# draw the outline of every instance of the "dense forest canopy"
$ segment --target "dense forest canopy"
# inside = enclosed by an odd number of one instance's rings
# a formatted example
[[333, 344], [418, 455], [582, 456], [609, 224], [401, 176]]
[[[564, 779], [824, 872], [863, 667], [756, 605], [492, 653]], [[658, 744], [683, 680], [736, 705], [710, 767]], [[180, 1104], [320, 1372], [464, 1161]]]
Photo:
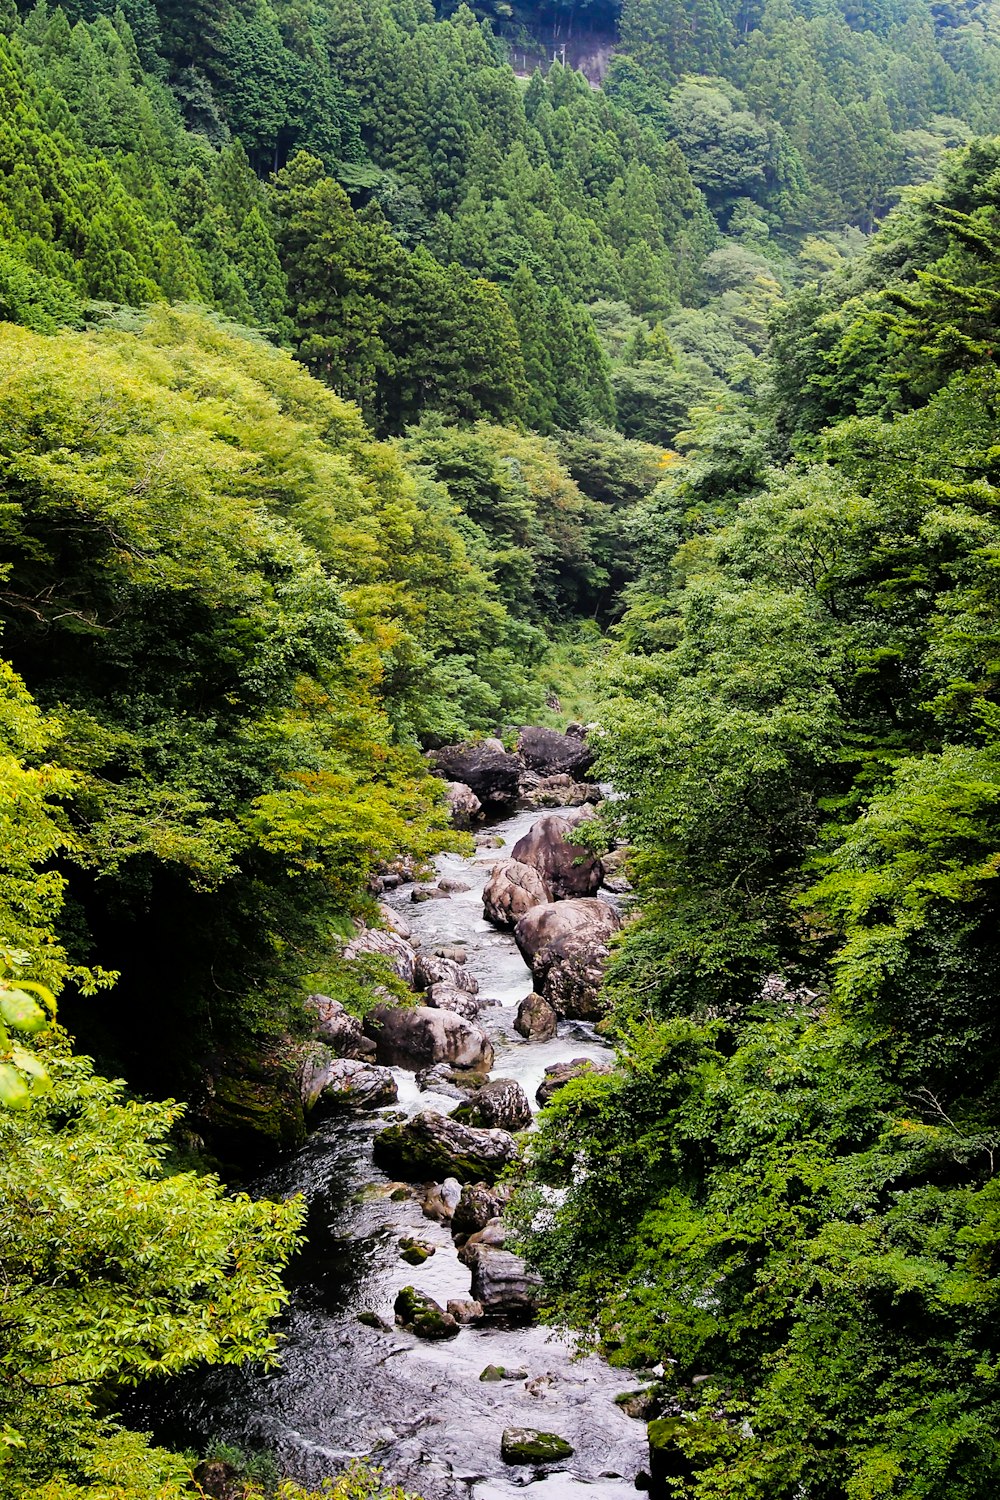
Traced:
[[[597, 676], [600, 767], [621, 793], [596, 834], [627, 841], [635, 904], [606, 980], [620, 1067], [560, 1092], [529, 1152], [516, 1212], [554, 1317], [621, 1364], [660, 1370], [651, 1435], [666, 1493], [692, 1500], [986, 1500], [999, 1480], [996, 1287], [998, 734], [997, 312], [1000, 295], [1000, 35], [985, 4], [646, 1], [432, 6], [428, 0], [149, 0], [0, 3], [0, 1495], [141, 1500], [195, 1495], [190, 1464], [119, 1425], [121, 1390], [152, 1373], [274, 1355], [282, 1270], [302, 1229], [299, 1206], [249, 1202], [204, 1172], [300, 1142], [304, 997], [317, 987], [358, 1012], [394, 982], [383, 966], [341, 958], [352, 922], [375, 920], [371, 876], [462, 843], [423, 751], [545, 717], [553, 686], [609, 633]], [[572, 39], [601, 50], [600, 79], [557, 62], [522, 78], [508, 59]]]

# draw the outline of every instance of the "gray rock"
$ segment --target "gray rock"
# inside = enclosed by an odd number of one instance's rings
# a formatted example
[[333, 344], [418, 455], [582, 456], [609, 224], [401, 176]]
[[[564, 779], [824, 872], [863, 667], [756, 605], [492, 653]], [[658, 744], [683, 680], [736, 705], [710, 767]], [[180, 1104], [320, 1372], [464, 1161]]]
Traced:
[[447, 1303], [447, 1311], [462, 1325], [472, 1324], [483, 1318], [483, 1310], [482, 1305], [470, 1298], [450, 1299]]
[[408, 922], [395, 909], [384, 902], [379, 902], [378, 907], [379, 914], [385, 926], [406, 942], [410, 942], [412, 937], [412, 931]]
[[326, 1071], [316, 1101], [316, 1110], [321, 1111], [344, 1109], [374, 1110], [396, 1102], [398, 1095], [396, 1079], [388, 1068], [375, 1066], [367, 1062], [344, 1058], [334, 1060]]
[[505, 1249], [506, 1235], [506, 1228], [502, 1218], [494, 1217], [482, 1229], [469, 1236], [464, 1245], [458, 1252], [458, 1259], [462, 1264], [471, 1265], [476, 1246], [482, 1245], [497, 1249]]
[[534, 906], [546, 903], [550, 898], [548, 889], [540, 873], [531, 866], [514, 859], [498, 862], [493, 868], [483, 894], [485, 918], [500, 928], [512, 928], [520, 917]]
[[424, 990], [441, 983], [450, 985], [474, 995], [478, 993], [478, 981], [461, 963], [429, 953], [421, 952], [415, 956], [413, 985], [417, 989]]
[[501, 1191], [483, 1182], [463, 1185], [459, 1202], [454, 1211], [452, 1219], [452, 1234], [469, 1236], [482, 1230], [490, 1222], [500, 1215], [506, 1199]]
[[467, 949], [456, 942], [455, 944], [446, 944], [434, 947], [429, 951], [436, 957], [449, 960], [460, 965], [466, 965], [468, 956]]
[[515, 1030], [525, 1039], [535, 1041], [546, 1041], [556, 1035], [558, 1017], [556, 1011], [549, 1001], [533, 991], [520, 1002], [514, 1024]]
[[514, 1133], [524, 1128], [531, 1122], [532, 1114], [529, 1101], [520, 1084], [512, 1079], [501, 1078], [491, 1080], [482, 1087], [466, 1102], [453, 1112], [453, 1118], [478, 1127], [497, 1128]]
[[568, 1459], [573, 1455], [574, 1450], [571, 1444], [558, 1435], [536, 1429], [517, 1427], [503, 1431], [501, 1442], [501, 1456], [504, 1462], [511, 1465], [534, 1464], [545, 1464]]
[[515, 844], [512, 853], [513, 860], [537, 870], [551, 902], [592, 896], [599, 888], [603, 878], [603, 868], [600, 861], [583, 848], [569, 843], [566, 836], [572, 827], [568, 820], [553, 814], [538, 818], [526, 835]]
[[380, 956], [387, 960], [399, 978], [407, 985], [413, 984], [416, 955], [412, 947], [396, 932], [364, 928], [344, 948], [343, 957], [350, 961], [368, 954]]
[[417, 1179], [453, 1177], [462, 1182], [492, 1181], [516, 1158], [517, 1146], [510, 1135], [498, 1129], [477, 1129], [428, 1109], [381, 1132], [374, 1140], [375, 1157], [379, 1165], [403, 1176]]
[[536, 1100], [540, 1106], [545, 1107], [556, 1093], [568, 1083], [579, 1076], [590, 1073], [606, 1075], [614, 1071], [612, 1063], [583, 1058], [577, 1058], [567, 1062], [549, 1065], [545, 1070], [545, 1075], [536, 1092]]
[[421, 1199], [421, 1207], [425, 1216], [439, 1223], [450, 1223], [461, 1199], [462, 1185], [454, 1178], [447, 1178], [444, 1182], [437, 1184], [430, 1184], [425, 1190]]
[[450, 807], [452, 825], [457, 829], [469, 830], [484, 816], [481, 802], [471, 787], [460, 781], [450, 781], [445, 783], [447, 799]]
[[388, 1066], [397, 1066], [417, 1070], [442, 1062], [465, 1068], [488, 1072], [493, 1062], [493, 1047], [485, 1032], [468, 1020], [449, 1011], [424, 1006], [414, 1007], [376, 1006], [364, 1020], [364, 1032], [376, 1045], [378, 1062]]
[[520, 793], [520, 778], [525, 765], [520, 756], [508, 754], [499, 741], [446, 747], [433, 753], [432, 759], [437, 773], [449, 780], [461, 782], [471, 790], [480, 802], [484, 813], [506, 811], [517, 803]]
[[421, 887], [413, 890], [410, 898], [412, 903], [418, 904], [437, 899], [444, 900], [450, 899], [448, 893], [435, 887]]
[[486, 1073], [451, 1068], [447, 1063], [439, 1063], [416, 1072], [415, 1078], [418, 1088], [422, 1091], [431, 1090], [460, 1101], [465, 1100], [471, 1090], [479, 1088], [486, 1079]]
[[473, 1021], [478, 1017], [481, 1007], [478, 997], [451, 984], [439, 983], [431, 986], [427, 993], [426, 1002], [429, 1007], [452, 1012]]
[[479, 1378], [481, 1382], [523, 1381], [528, 1379], [528, 1371], [524, 1369], [510, 1369], [506, 1367], [491, 1364], [485, 1367]]
[[458, 894], [467, 892], [472, 888], [468, 883], [452, 877], [447, 877], [441, 879], [438, 883], [438, 889], [449, 894]]
[[448, 1339], [457, 1336], [461, 1326], [455, 1317], [441, 1308], [435, 1300], [411, 1286], [407, 1286], [400, 1291], [395, 1300], [394, 1309], [396, 1322], [409, 1331], [422, 1338], [432, 1340]]
[[536, 1311], [542, 1288], [540, 1279], [527, 1269], [524, 1261], [510, 1251], [481, 1244], [468, 1247], [466, 1263], [472, 1272], [472, 1297], [483, 1305], [485, 1317], [495, 1316], [521, 1320], [530, 1319]]
[[318, 1038], [323, 1042], [339, 1057], [370, 1058], [375, 1056], [375, 1044], [363, 1034], [361, 1019], [349, 1013], [341, 1003], [327, 996], [314, 994], [306, 998], [305, 1008], [313, 1016], [313, 1028]]
[[595, 898], [583, 898], [532, 909], [517, 922], [514, 935], [520, 951], [531, 967], [536, 990], [546, 998], [560, 1015], [583, 1019], [598, 1019], [606, 1012], [600, 992], [610, 937], [622, 926], [618, 912], [607, 903]]
[[571, 776], [563, 774], [538, 779], [537, 784], [526, 791], [525, 799], [531, 806], [539, 808], [568, 808], [601, 801], [602, 795], [599, 787], [593, 783], [574, 780]]
[[518, 752], [528, 767], [546, 777], [558, 774], [567, 774], [576, 779], [583, 779], [594, 764], [595, 754], [582, 738], [539, 727], [529, 726], [520, 729], [518, 739]]

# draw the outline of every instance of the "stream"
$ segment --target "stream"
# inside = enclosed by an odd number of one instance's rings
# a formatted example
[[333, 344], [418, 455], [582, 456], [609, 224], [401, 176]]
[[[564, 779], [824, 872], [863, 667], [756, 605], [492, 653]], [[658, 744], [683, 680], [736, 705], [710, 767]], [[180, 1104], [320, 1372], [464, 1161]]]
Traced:
[[[342, 1470], [351, 1457], [370, 1455], [388, 1478], [431, 1500], [494, 1500], [536, 1492], [542, 1500], [622, 1500], [635, 1494], [634, 1477], [647, 1463], [644, 1425], [623, 1415], [612, 1399], [635, 1382], [593, 1355], [577, 1360], [569, 1343], [546, 1327], [466, 1327], [448, 1342], [426, 1342], [392, 1325], [397, 1290], [411, 1284], [441, 1302], [469, 1295], [470, 1273], [458, 1260], [448, 1227], [426, 1218], [413, 1195], [394, 1202], [388, 1178], [372, 1163], [372, 1138], [394, 1111], [452, 1110], [455, 1100], [417, 1088], [413, 1074], [397, 1068], [399, 1103], [373, 1115], [328, 1118], [319, 1125], [303, 1148], [253, 1185], [256, 1194], [277, 1197], [301, 1193], [308, 1203], [307, 1244], [289, 1269], [290, 1302], [282, 1321], [284, 1340], [280, 1369], [216, 1369], [174, 1382], [142, 1420], [156, 1426], [159, 1439], [196, 1447], [219, 1438], [244, 1450], [269, 1450], [282, 1473], [311, 1485]], [[518, 1003], [533, 985], [511, 935], [495, 930], [482, 916], [482, 892], [491, 868], [543, 813], [530, 809], [487, 829], [504, 840], [504, 848], [478, 848], [474, 856], [443, 855], [436, 862], [439, 874], [471, 887], [446, 899], [412, 903], [409, 884], [385, 896], [426, 948], [462, 943], [487, 1005], [479, 1018], [497, 1049], [492, 1076], [518, 1079], [532, 1103], [546, 1066], [578, 1057], [608, 1057], [608, 1049], [587, 1023], [566, 1021], [550, 1042], [525, 1042], [512, 1027]], [[546, 1471], [504, 1465], [500, 1456], [501, 1432], [511, 1426], [535, 1427], [563, 1435], [574, 1447], [573, 1457]], [[436, 1247], [436, 1253], [417, 1268], [400, 1260], [398, 1241], [408, 1234]], [[528, 1371], [528, 1380], [484, 1384], [478, 1377], [489, 1363]], [[385, 1330], [358, 1322], [360, 1313], [376, 1313], [388, 1326]]]

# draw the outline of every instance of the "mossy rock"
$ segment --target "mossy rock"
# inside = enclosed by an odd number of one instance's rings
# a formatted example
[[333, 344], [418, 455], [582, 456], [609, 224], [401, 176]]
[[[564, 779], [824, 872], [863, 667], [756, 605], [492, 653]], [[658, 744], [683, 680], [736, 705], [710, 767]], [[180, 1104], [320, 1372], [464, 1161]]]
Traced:
[[530, 1428], [509, 1428], [504, 1431], [501, 1441], [501, 1456], [504, 1462], [512, 1465], [552, 1463], [570, 1458], [574, 1451], [572, 1445], [559, 1435]]
[[481, 1382], [519, 1381], [528, 1379], [528, 1371], [524, 1369], [511, 1370], [505, 1367], [491, 1364], [484, 1369], [479, 1378]]
[[386, 1322], [379, 1314], [372, 1310], [364, 1310], [358, 1314], [357, 1321], [364, 1326], [385, 1332], [390, 1331], [389, 1326]]
[[298, 1148], [306, 1138], [305, 1116], [297, 1078], [293, 1071], [276, 1058], [261, 1059], [242, 1055], [227, 1058], [212, 1080], [212, 1098], [199, 1112], [198, 1122], [217, 1153], [225, 1162], [255, 1162]]
[[456, 1336], [462, 1329], [455, 1317], [444, 1310], [430, 1297], [409, 1285], [400, 1291], [395, 1301], [394, 1308], [396, 1319], [402, 1326], [421, 1338], [432, 1340], [448, 1339]]
[[399, 1241], [402, 1259], [409, 1264], [415, 1266], [421, 1265], [435, 1253], [435, 1247], [419, 1241], [408, 1238], [404, 1238]]

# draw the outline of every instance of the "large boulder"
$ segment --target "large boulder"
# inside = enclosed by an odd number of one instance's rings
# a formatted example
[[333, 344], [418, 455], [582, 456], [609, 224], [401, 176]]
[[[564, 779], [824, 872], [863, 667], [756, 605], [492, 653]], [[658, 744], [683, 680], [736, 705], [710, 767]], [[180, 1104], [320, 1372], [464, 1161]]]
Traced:
[[534, 808], [569, 808], [602, 801], [600, 787], [593, 783], [576, 781], [566, 773], [539, 779], [536, 785], [526, 790], [525, 800]]
[[511, 808], [518, 802], [520, 795], [520, 779], [525, 766], [520, 756], [508, 754], [497, 741], [484, 741], [480, 743], [449, 746], [434, 752], [433, 760], [436, 771], [447, 780], [460, 782], [469, 788], [479, 800], [485, 813], [500, 812]]
[[547, 1106], [555, 1094], [574, 1079], [587, 1074], [607, 1075], [613, 1071], [613, 1066], [610, 1062], [596, 1061], [584, 1058], [577, 1058], [566, 1062], [553, 1064], [546, 1067], [544, 1077], [536, 1092], [536, 1101], [542, 1107]]
[[484, 816], [481, 801], [471, 787], [460, 781], [447, 781], [445, 785], [446, 797], [450, 806], [451, 822], [456, 829], [468, 830]]
[[558, 774], [566, 774], [578, 780], [584, 779], [594, 763], [595, 754], [583, 739], [540, 727], [524, 727], [518, 733], [518, 752], [528, 767], [546, 777]]
[[533, 991], [520, 1002], [514, 1024], [515, 1030], [528, 1041], [546, 1041], [555, 1036], [557, 1030], [558, 1016], [556, 1010], [549, 1001]]
[[594, 898], [583, 898], [535, 908], [519, 920], [515, 928], [515, 939], [522, 955], [531, 967], [536, 990], [551, 1004], [560, 1016], [577, 1019], [600, 1019], [606, 1010], [601, 994], [601, 985], [608, 955], [608, 941], [621, 926], [621, 917], [609, 904]]
[[340, 1002], [321, 994], [314, 994], [307, 997], [304, 1008], [312, 1015], [314, 1033], [336, 1056], [361, 1059], [374, 1057], [376, 1050], [375, 1043], [363, 1034], [361, 1020], [347, 1011]]
[[527, 833], [513, 848], [512, 859], [537, 871], [544, 885], [549, 901], [591, 897], [600, 887], [604, 872], [600, 861], [583, 848], [570, 843], [567, 838], [571, 826], [569, 821], [557, 815], [549, 814], [538, 819]]
[[469, 1020], [475, 1020], [480, 1013], [481, 1003], [476, 996], [451, 984], [441, 983], [432, 986], [427, 993], [426, 1002], [429, 1007], [448, 1011], [459, 1015]]
[[476, 1129], [435, 1111], [427, 1110], [381, 1132], [374, 1140], [375, 1158], [379, 1165], [411, 1180], [455, 1178], [461, 1182], [493, 1181], [516, 1158], [517, 1148], [513, 1138], [506, 1132], [496, 1129]]
[[531, 1122], [532, 1114], [529, 1101], [519, 1082], [508, 1078], [492, 1079], [473, 1094], [468, 1101], [453, 1112], [453, 1118], [478, 1127], [495, 1128], [513, 1132], [523, 1129]]
[[394, 1308], [396, 1322], [408, 1331], [422, 1338], [432, 1340], [448, 1339], [457, 1336], [460, 1330], [460, 1324], [454, 1316], [446, 1311], [432, 1298], [410, 1286], [401, 1289], [396, 1298]]
[[426, 990], [438, 984], [447, 984], [474, 995], [478, 993], [479, 985], [475, 978], [462, 963], [430, 953], [421, 952], [416, 954], [413, 972], [413, 984], [415, 989]]
[[559, 1435], [533, 1428], [513, 1427], [504, 1430], [501, 1439], [501, 1458], [508, 1465], [540, 1465], [565, 1460], [573, 1456], [574, 1450], [571, 1444]]
[[364, 928], [344, 948], [343, 957], [348, 960], [359, 959], [367, 954], [385, 958], [398, 977], [407, 985], [413, 985], [417, 955], [412, 948], [397, 932]]
[[493, 1061], [493, 1047], [486, 1033], [472, 1022], [450, 1011], [428, 1007], [393, 1007], [382, 1005], [374, 1008], [364, 1020], [364, 1033], [375, 1042], [377, 1061], [386, 1066], [397, 1066], [417, 1070], [443, 1062], [462, 1068], [489, 1071]]
[[544, 904], [550, 900], [550, 893], [539, 871], [533, 867], [513, 858], [497, 863], [493, 868], [483, 894], [485, 918], [500, 928], [512, 928], [520, 917], [535, 905]]
[[318, 1112], [345, 1109], [374, 1110], [395, 1102], [398, 1097], [398, 1087], [392, 1072], [387, 1068], [356, 1060], [343, 1058], [332, 1060], [319, 1079], [320, 1086], [314, 1102]]
[[452, 1234], [458, 1236], [467, 1236], [481, 1231], [492, 1220], [498, 1217], [502, 1212], [506, 1199], [502, 1191], [484, 1182], [463, 1185], [459, 1202], [454, 1211], [452, 1219]]
[[400, 913], [384, 902], [378, 902], [378, 908], [379, 914], [384, 926], [391, 931], [395, 933], [406, 942], [411, 942], [412, 932], [410, 925]]
[[521, 1320], [530, 1319], [536, 1311], [542, 1288], [541, 1279], [528, 1269], [522, 1258], [507, 1250], [476, 1243], [463, 1250], [463, 1256], [472, 1273], [472, 1297], [482, 1305], [485, 1315]]

